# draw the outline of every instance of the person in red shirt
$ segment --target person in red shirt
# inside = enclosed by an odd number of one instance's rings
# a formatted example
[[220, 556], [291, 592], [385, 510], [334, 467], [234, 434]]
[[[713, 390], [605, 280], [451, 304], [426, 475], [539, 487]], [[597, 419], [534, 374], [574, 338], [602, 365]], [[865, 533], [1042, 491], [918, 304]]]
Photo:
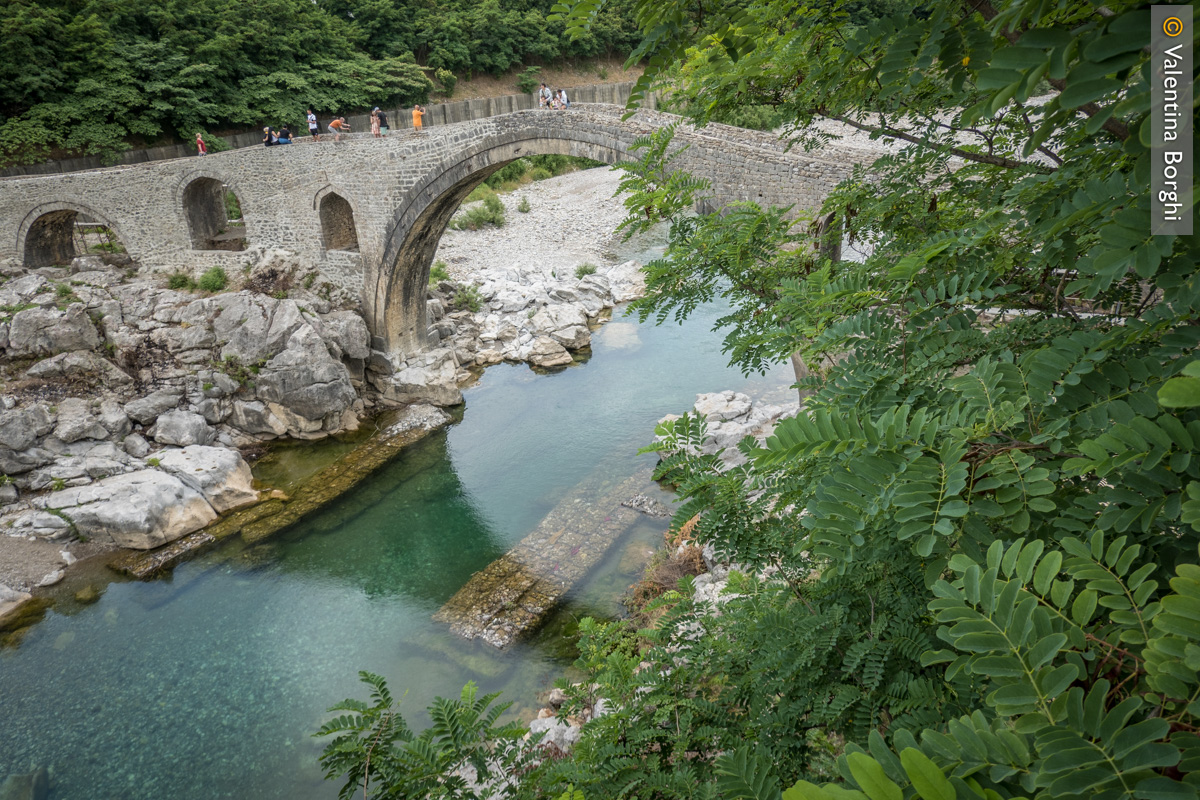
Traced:
[[196, 133], [196, 144], [199, 156], [206, 156], [208, 149], [203, 139], [201, 133]]

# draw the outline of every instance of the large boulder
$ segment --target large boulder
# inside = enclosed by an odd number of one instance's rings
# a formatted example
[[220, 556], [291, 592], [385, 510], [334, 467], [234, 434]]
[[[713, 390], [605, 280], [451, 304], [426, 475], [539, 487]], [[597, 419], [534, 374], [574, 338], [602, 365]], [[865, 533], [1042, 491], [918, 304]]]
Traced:
[[282, 351], [294, 332], [306, 324], [296, 303], [290, 300], [278, 300], [247, 292], [221, 295], [209, 301], [220, 310], [213, 323], [213, 329], [218, 343], [223, 344], [221, 359], [236, 359], [245, 365], [257, 363]]
[[579, 726], [569, 724], [554, 717], [547, 717], [532, 720], [529, 727], [530, 736], [544, 734], [540, 740], [539, 744], [554, 744], [563, 752], [569, 751], [579, 740], [582, 732]]
[[53, 435], [62, 442], [69, 443], [85, 439], [104, 440], [111, 434], [91, 412], [91, 403], [77, 398], [66, 398], [58, 403], [58, 422]]
[[45, 435], [54, 429], [55, 417], [44, 404], [37, 404], [20, 410], [4, 411], [0, 416], [0, 447], [16, 451], [25, 450], [33, 445], [39, 436]]
[[582, 306], [564, 303], [549, 305], [540, 310], [532, 317], [531, 322], [535, 332], [549, 336], [567, 349], [574, 350], [587, 346], [590, 342], [590, 333], [587, 327], [587, 314]]
[[66, 311], [50, 308], [35, 308], [22, 311], [13, 316], [8, 335], [8, 356], [14, 358], [51, 356], [63, 352], [95, 349], [100, 343], [99, 335], [82, 303], [74, 303]]
[[332, 357], [321, 338], [312, 327], [306, 325], [295, 330], [288, 340], [286, 349], [266, 363], [256, 379], [256, 394], [259, 399], [280, 406], [308, 420], [321, 420], [333, 414], [340, 415], [353, 404], [357, 397], [346, 368]]
[[35, 498], [34, 504], [41, 508], [53, 508], [73, 525], [77, 533], [97, 542], [135, 549], [153, 549], [199, 529], [216, 519], [217, 514], [202, 494], [173, 475], [154, 469], [147, 469], [104, 479], [83, 487], [72, 488]]
[[182, 397], [182, 392], [176, 389], [164, 388], [156, 391], [142, 398], [126, 403], [125, 412], [130, 418], [141, 424], [146, 425], [152, 424], [161, 414], [177, 406]]
[[252, 487], [253, 480], [250, 468], [237, 451], [225, 448], [193, 445], [180, 449], [167, 449], [158, 454], [159, 468], [176, 476], [184, 483], [202, 494], [216, 512], [221, 513], [255, 502], [258, 493]]
[[232, 404], [232, 411], [227, 421], [229, 425], [245, 433], [252, 435], [258, 435], [281, 436], [287, 433], [287, 426], [268, 410], [262, 402], [234, 400]]
[[750, 397], [742, 393], [730, 391], [707, 393], [698, 395], [694, 408], [695, 412], [706, 417], [711, 421], [726, 421], [745, 416], [751, 411], [752, 403]]
[[531, 364], [544, 368], [564, 366], [571, 364], [574, 360], [568, 351], [558, 342], [549, 336], [537, 336], [533, 341], [527, 358]]
[[201, 415], [183, 410], [171, 410], [160, 415], [155, 424], [154, 438], [158, 443], [185, 447], [198, 444], [207, 445], [215, 435], [213, 430]]
[[45, 379], [50, 378], [81, 379], [98, 382], [102, 385], [110, 387], [122, 386], [132, 383], [133, 379], [119, 368], [101, 356], [88, 351], [75, 351], [60, 354], [36, 363], [25, 372], [28, 377]]
[[[451, 351], [445, 350], [436, 358], [430, 358], [429, 363], [406, 366], [389, 378], [376, 383], [385, 400], [400, 404], [427, 403], [438, 406], [452, 406], [461, 403], [463, 398], [457, 382], [457, 364]], [[437, 355], [432, 353], [425, 356]]]
[[352, 311], [336, 311], [321, 317], [322, 328], [321, 333], [324, 340], [333, 347], [338, 358], [365, 359], [370, 355], [370, 334], [365, 322], [360, 315]]

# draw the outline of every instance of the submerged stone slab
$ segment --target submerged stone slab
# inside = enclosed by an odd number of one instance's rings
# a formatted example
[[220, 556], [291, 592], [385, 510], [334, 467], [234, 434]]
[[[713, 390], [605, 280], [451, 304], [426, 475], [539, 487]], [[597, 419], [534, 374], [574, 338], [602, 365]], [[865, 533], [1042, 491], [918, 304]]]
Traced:
[[650, 470], [644, 470], [608, 489], [595, 500], [596, 486], [586, 483], [574, 490], [557, 505], [535, 530], [505, 555], [474, 575], [433, 617], [435, 621], [448, 623], [453, 632], [468, 639], [481, 639], [494, 647], [505, 647], [539, 625], [562, 598], [600, 562], [610, 548], [640, 515], [631, 509], [622, 506], [622, 501], [639, 492], [650, 479]]

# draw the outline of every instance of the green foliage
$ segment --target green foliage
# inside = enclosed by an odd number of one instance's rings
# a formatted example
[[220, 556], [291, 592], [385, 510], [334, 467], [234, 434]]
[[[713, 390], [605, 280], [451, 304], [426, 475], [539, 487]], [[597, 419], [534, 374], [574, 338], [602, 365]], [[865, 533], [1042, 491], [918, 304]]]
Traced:
[[227, 285], [228, 279], [224, 269], [218, 266], [214, 266], [204, 272], [196, 284], [200, 290], [212, 293], [222, 291]]
[[536, 181], [545, 180], [555, 176], [550, 171], [542, 167], [534, 167], [528, 173], [532, 181]]
[[435, 77], [437, 81], [442, 87], [446, 97], [452, 97], [458, 80], [452, 71], [442, 68], [438, 68], [435, 72]]
[[175, 290], [186, 290], [190, 291], [195, 289], [197, 285], [190, 275], [182, 272], [174, 272], [168, 278], [168, 288]]
[[9, 163], [28, 163], [62, 152], [113, 157], [133, 143], [151, 143], [174, 137], [191, 143], [197, 131], [258, 125], [265, 119], [299, 126], [309, 105], [320, 113], [426, 101], [432, 84], [416, 64], [390, 53], [373, 56], [361, 49], [360, 23], [307, 0], [265, 0], [248, 6], [231, 0], [144, 4], [125, 0], [80, 2], [16, 0], [0, 8], [0, 46], [8, 56], [0, 67], [0, 159]]
[[226, 190], [224, 199], [226, 212], [226, 219], [230, 221], [242, 219], [242, 212], [239, 200], [234, 192]]
[[534, 92], [539, 88], [541, 67], [537, 66], [530, 66], [517, 76], [517, 87], [520, 92], [529, 94]]
[[529, 213], [531, 210], [531, 205], [527, 196], [523, 194], [517, 206], [517, 211], [520, 213]]
[[597, 270], [596, 265], [589, 263], [584, 263], [577, 266], [574, 272], [576, 279], [581, 279], [588, 275], [595, 274]]
[[450, 275], [448, 270], [448, 266], [445, 261], [439, 260], [430, 267], [429, 286], [435, 286], [441, 282], [450, 280]]
[[466, 207], [452, 222], [450, 226], [457, 230], [477, 230], [486, 225], [497, 227], [503, 226], [505, 222], [505, 209], [502, 201], [493, 192], [485, 196], [481, 203]]
[[468, 310], [472, 312], [478, 312], [482, 309], [483, 298], [479, 291], [479, 287], [474, 284], [460, 284], [455, 285], [451, 301], [452, 307], [458, 310]]
[[[448, 798], [476, 800], [505, 796], [505, 780], [527, 767], [528, 755], [519, 742], [526, 731], [516, 722], [496, 725], [509, 704], [492, 705], [498, 694], [479, 696], [474, 682], [466, 684], [457, 700], [437, 698], [428, 710], [432, 725], [417, 736], [406, 723], [382, 676], [360, 671], [360, 677], [371, 689], [371, 704], [350, 698], [328, 709], [337, 716], [322, 726], [315, 737], [335, 736], [326, 746], [320, 758], [328, 779], [346, 779], [338, 797], [347, 800], [361, 790], [365, 798]], [[478, 787], [464, 773], [473, 771]]]
[[[530, 797], [580, 790], [599, 797], [977, 799], [1195, 798], [1200, 784], [1200, 456], [1200, 239], [1150, 235], [1148, 5], [1136, 3], [957, 2], [934, 0], [915, 13], [885, 3], [721, 2], [699, 6], [679, 0], [637, 0], [648, 70], [639, 92], [668, 75], [701, 123], [750, 105], [778, 109], [798, 147], [825, 140], [816, 119], [834, 119], [905, 146], [845, 179], [814, 216], [837, 220], [832, 236], [787, 212], [750, 203], [699, 216], [692, 209], [715, 206], [707, 185], [680, 171], [670, 131], [641, 137], [624, 172], [629, 234], [664, 221], [672, 224], [666, 257], [647, 266], [647, 296], [633, 305], [642, 317], [684, 318], [700, 304], [722, 296], [732, 309], [720, 322], [732, 362], [749, 373], [791, 359], [805, 406], [763, 443], [741, 442], [745, 465], [723, 471], [716, 455], [703, 453], [706, 425], [691, 414], [657, 428], [658, 477], [678, 487], [676, 526], [754, 575], [732, 575], [718, 614], [703, 613], [687, 581], [654, 602], [654, 628], [581, 622], [581, 685], [570, 690], [569, 713], [605, 698], [612, 711], [589, 723], [572, 754], [526, 775], [519, 792]], [[605, 3], [581, 0], [557, 6], [569, 31], [585, 32]], [[860, 261], [837, 260], [828, 245], [839, 238], [872, 245]], [[811, 732], [845, 743], [834, 782], [824, 774], [830, 753]], [[1043, 84], [1052, 94], [1036, 104], [1029, 97]]]

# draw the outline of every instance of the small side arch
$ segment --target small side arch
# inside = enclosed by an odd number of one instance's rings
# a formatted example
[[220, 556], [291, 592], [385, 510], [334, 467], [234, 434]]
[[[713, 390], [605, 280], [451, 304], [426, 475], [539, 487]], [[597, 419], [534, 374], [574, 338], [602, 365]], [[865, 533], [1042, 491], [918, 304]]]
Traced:
[[22, 221], [18, 229], [16, 250], [27, 267], [32, 268], [69, 264], [72, 259], [86, 252], [84, 235], [79, 230], [80, 226], [86, 224], [107, 229], [112, 235], [106, 238], [110, 243], [113, 237], [124, 247], [124, 239], [117, 225], [103, 214], [84, 204], [71, 201], [55, 201], [39, 205], [31, 210]]
[[186, 223], [192, 250], [225, 250], [240, 251], [246, 248], [246, 227], [241, 206], [241, 199], [235, 184], [216, 174], [205, 171], [196, 171], [188, 174], [179, 182], [177, 193], [177, 202]]
[[359, 252], [359, 242], [355, 220], [356, 216], [352, 203], [345, 197], [328, 185], [314, 196], [314, 208], [318, 214], [321, 230], [322, 248], [326, 251], [336, 251]]

